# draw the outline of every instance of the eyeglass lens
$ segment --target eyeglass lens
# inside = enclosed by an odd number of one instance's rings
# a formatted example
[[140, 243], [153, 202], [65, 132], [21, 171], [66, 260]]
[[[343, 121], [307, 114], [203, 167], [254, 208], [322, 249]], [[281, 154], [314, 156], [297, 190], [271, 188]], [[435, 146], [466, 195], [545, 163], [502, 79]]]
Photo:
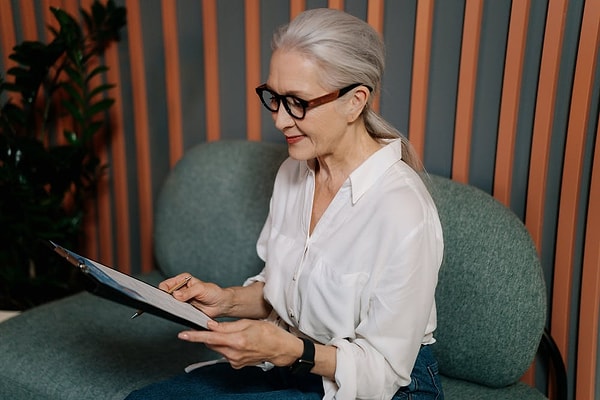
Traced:
[[272, 112], [278, 112], [281, 102], [283, 102], [284, 107], [289, 114], [295, 118], [302, 119], [305, 114], [305, 105], [300, 100], [293, 96], [279, 95], [265, 88], [262, 88], [260, 94], [261, 100], [267, 109]]

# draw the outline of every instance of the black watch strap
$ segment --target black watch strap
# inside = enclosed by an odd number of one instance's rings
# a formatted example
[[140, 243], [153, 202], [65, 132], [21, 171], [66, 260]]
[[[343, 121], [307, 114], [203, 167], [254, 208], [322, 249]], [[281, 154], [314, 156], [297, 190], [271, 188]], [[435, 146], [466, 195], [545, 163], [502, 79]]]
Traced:
[[290, 371], [293, 375], [298, 376], [304, 376], [308, 374], [314, 366], [315, 351], [315, 347], [314, 343], [310, 340], [305, 338], [300, 338], [304, 343], [304, 349], [301, 357], [296, 360], [290, 367]]

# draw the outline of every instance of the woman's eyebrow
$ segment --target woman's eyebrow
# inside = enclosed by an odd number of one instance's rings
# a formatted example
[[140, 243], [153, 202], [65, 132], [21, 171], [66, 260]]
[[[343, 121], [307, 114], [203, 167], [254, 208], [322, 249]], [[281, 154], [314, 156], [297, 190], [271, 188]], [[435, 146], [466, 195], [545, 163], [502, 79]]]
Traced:
[[299, 92], [295, 90], [291, 90], [283, 93], [280, 93], [275, 90], [267, 83], [265, 83], [267, 89], [272, 92], [278, 95], [283, 96], [289, 96], [296, 97], [300, 99], [302, 99], [306, 96]]

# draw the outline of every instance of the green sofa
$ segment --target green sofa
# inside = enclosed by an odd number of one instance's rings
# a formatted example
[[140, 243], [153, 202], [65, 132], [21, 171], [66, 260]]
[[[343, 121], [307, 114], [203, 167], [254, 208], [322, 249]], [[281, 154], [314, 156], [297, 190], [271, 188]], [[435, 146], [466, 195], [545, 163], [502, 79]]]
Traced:
[[[428, 182], [439, 209], [446, 245], [437, 294], [438, 318], [437, 342], [433, 348], [438, 358], [447, 399], [544, 399], [543, 394], [519, 381], [535, 356], [544, 329], [546, 302], [542, 272], [533, 243], [519, 219], [483, 191], [431, 175]], [[131, 321], [132, 309], [84, 292], [31, 310], [0, 324], [0, 399], [121, 399], [134, 389], [181, 372], [189, 364], [216, 356], [201, 345], [185, 343], [175, 337], [181, 326], [148, 314]], [[236, 285], [262, 268], [255, 251], [255, 242], [266, 216], [273, 179], [279, 165], [287, 155], [286, 145], [240, 141], [221, 141], [196, 146], [176, 165], [163, 186], [156, 204], [154, 241], [158, 270], [141, 278], [153, 283], [187, 270], [196, 276], [225, 285]]]

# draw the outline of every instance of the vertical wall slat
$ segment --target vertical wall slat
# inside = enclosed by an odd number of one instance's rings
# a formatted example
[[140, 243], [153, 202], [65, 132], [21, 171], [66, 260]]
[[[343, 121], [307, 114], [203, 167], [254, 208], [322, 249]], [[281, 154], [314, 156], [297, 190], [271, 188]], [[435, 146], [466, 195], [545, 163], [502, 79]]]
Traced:
[[206, 91], [205, 95], [206, 111], [206, 135], [207, 141], [212, 141], [219, 140], [220, 136], [220, 109], [218, 53], [218, 40], [216, 0], [202, 0], [202, 18], [204, 49], [205, 71], [205, 83]]
[[570, 310], [571, 303], [578, 216], [584, 154], [587, 126], [592, 98], [596, 62], [598, 47], [600, 12], [600, 1], [588, 0], [585, 4], [585, 10], [582, 21], [579, 45], [575, 70], [566, 140], [561, 187], [557, 234], [557, 246], [555, 254], [555, 271], [552, 301], [552, 331], [559, 347], [566, 357], [569, 344]]
[[120, 271], [131, 272], [131, 251], [129, 203], [129, 197], [127, 177], [127, 154], [125, 144], [125, 138], [122, 95], [120, 89], [121, 77], [117, 46], [114, 44], [107, 49], [105, 56], [106, 64], [109, 68], [106, 74], [108, 82], [117, 85], [109, 92], [111, 97], [115, 100], [109, 114], [111, 123], [110, 137], [112, 162], [109, 166], [113, 182], [112, 190], [115, 204], [114, 215], [114, 220], [117, 221], [115, 229], [117, 252], [116, 265]]
[[131, 67], [130, 76], [132, 88], [133, 106], [133, 115], [136, 149], [136, 160], [138, 183], [138, 198], [141, 266], [142, 272], [149, 272], [153, 267], [152, 237], [153, 203], [151, 181], [149, 134], [149, 127], [145, 68], [140, 7], [139, 0], [127, 0], [126, 5], [128, 12], [128, 22], [127, 26], [129, 42], [129, 48]]
[[408, 131], [409, 138], [420, 159], [424, 159], [425, 135], [425, 129], [427, 113], [427, 107], [431, 44], [433, 24], [433, 18], [434, 0], [419, 0], [417, 4], [412, 75], [412, 82], [410, 100], [409, 133]]
[[344, 0], [328, 0], [328, 7], [334, 9], [343, 10], [344, 8]]
[[303, 12], [306, 8], [306, 1], [304, 0], [290, 0], [290, 20], [294, 19], [299, 13]]
[[181, 98], [180, 71], [178, 37], [178, 25], [176, 13], [176, 2], [171, 0], [161, 0], [162, 14], [162, 20], [164, 47], [165, 73], [165, 80], [167, 103], [167, 117], [169, 141], [169, 159], [171, 168], [180, 159], [183, 154], [183, 130]]
[[[50, 6], [51, 7], [63, 8], [61, 0], [42, 0], [42, 14], [45, 22], [44, 25], [46, 27], [50, 26], [51, 27], [57, 29], [59, 28], [59, 24], [53, 16], [50, 10]], [[50, 34], [48, 30], [46, 33], [48, 40], [51, 36], [51, 32]]]
[[21, 19], [21, 24], [23, 28], [23, 40], [38, 40], [38, 34], [37, 30], [35, 12], [35, 8], [32, 0], [21, 0], [19, 4], [20, 4]]
[[367, 10], [367, 22], [381, 35], [383, 35], [384, 13], [384, 4], [383, 0], [369, 0]]
[[530, 4], [530, 0], [512, 1], [504, 71], [498, 133], [493, 191], [494, 197], [505, 205], [510, 207], [510, 202], [514, 156], [517, 128], [520, 99], [527, 35]]
[[[380, 36], [383, 36], [384, 12], [384, 4], [383, 0], [368, 0], [367, 18], [367, 22], [378, 32]], [[379, 112], [380, 108], [380, 102], [381, 90], [377, 94], [372, 104], [373, 111]]]
[[597, 356], [598, 352], [598, 342], [600, 334], [598, 324], [600, 317], [600, 245], [600, 224], [597, 223], [600, 219], [600, 118], [597, 123], [596, 139], [588, 204], [587, 224], [586, 229], [580, 302], [577, 367], [576, 388], [576, 397], [583, 399], [593, 399], [595, 395], [598, 364]]
[[0, 40], [2, 44], [4, 70], [6, 71], [11, 67], [16, 65], [16, 63], [8, 58], [12, 51], [12, 48], [15, 46], [16, 42], [15, 28], [13, 22], [13, 13], [11, 1], [0, 1]]
[[469, 177], [469, 168], [473, 119], [473, 113], [475, 101], [475, 90], [477, 82], [477, 76], [482, 15], [483, 11], [483, 2], [476, 0], [466, 0], [462, 39], [456, 113], [454, 136], [454, 153], [452, 159], [452, 178], [463, 183], [468, 183]]
[[[83, 228], [85, 237], [89, 239], [85, 244], [85, 254], [92, 259], [99, 260], [102, 262], [109, 260], [102, 257], [107, 254], [102, 251], [102, 244], [107, 245], [103, 241], [103, 233], [102, 228], [99, 224], [100, 207], [104, 204], [103, 193], [107, 193], [103, 188], [107, 181], [101, 177], [98, 181], [96, 199], [87, 199], [86, 210], [83, 219]], [[74, 129], [75, 123], [74, 118], [64, 117], [59, 119], [59, 123], [57, 133], [57, 138], [59, 143], [64, 144], [65, 140], [62, 133], [66, 125], [71, 125]], [[76, 6], [72, 0], [63, 0], [62, 9], [77, 19], [79, 15]], [[100, 160], [101, 165], [106, 164], [106, 154], [96, 148], [97, 155]], [[56, 20], [52, 13], [48, 10], [47, 19]], [[65, 94], [60, 92], [56, 94], [64, 98]], [[68, 76], [63, 72], [61, 78], [64, 79]], [[102, 134], [99, 130], [96, 135]]]
[[260, 12], [260, 4], [259, 0], [245, 0], [245, 41], [246, 63], [246, 88], [247, 138], [249, 140], [257, 141], [261, 139], [261, 106], [254, 89], [260, 83], [261, 75]]
[[[21, 10], [21, 17], [23, 28], [23, 40], [34, 40], [41, 41], [37, 26], [37, 20], [35, 12], [35, 6], [32, 0], [21, 0], [20, 6]], [[37, 114], [34, 118], [36, 118], [35, 123], [41, 126], [43, 118], [41, 114]], [[44, 144], [48, 145], [50, 141], [47, 134], [43, 139]], [[13, 96], [17, 99], [21, 97], [15, 93]], [[40, 103], [40, 96], [38, 95], [37, 102]], [[38, 94], [42, 91], [44, 89], [39, 89]]]
[[541, 248], [548, 162], [550, 150], [550, 140], [552, 132], [557, 87], [567, 5], [568, 0], [549, 0], [547, 15], [539, 78], [533, 130], [532, 147], [529, 172], [525, 223], [539, 251]]
[[[92, 222], [97, 225], [96, 229], [98, 236], [99, 256], [99, 260], [106, 263], [114, 263], [113, 232], [113, 220], [111, 217], [111, 195], [110, 180], [108, 174], [104, 174], [100, 179], [96, 188], [97, 197], [96, 195], [97, 219]], [[110, 127], [105, 126], [95, 134], [94, 141], [94, 147], [100, 160], [100, 164], [109, 166], [108, 146]], [[68, 5], [68, 12], [76, 18], [80, 18], [79, 3], [75, 0]], [[90, 82], [92, 87], [96, 87], [104, 83], [102, 75], [95, 75]], [[81, 2], [81, 7], [87, 10], [90, 10], [94, 0], [86, 0]], [[99, 66], [99, 60], [95, 59], [88, 67], [88, 72]], [[108, 115], [97, 115], [94, 119], [99, 120], [105, 119]], [[99, 95], [93, 100], [98, 101]]]
[[[57, 130], [58, 139], [59, 143], [66, 144], [66, 139], [63, 134], [63, 130], [73, 128], [76, 124], [75, 118], [71, 116], [63, 106], [62, 104], [62, 100], [67, 98], [67, 93], [61, 90], [56, 94], [61, 99], [56, 105], [58, 112], [67, 116], [60, 119], [62, 123], [61, 129]], [[62, 0], [62, 9], [74, 18], [79, 18], [79, 4], [78, 0]], [[67, 79], [67, 75], [66, 72], [61, 72], [61, 79]], [[53, 16], [50, 17], [55, 20]]]

